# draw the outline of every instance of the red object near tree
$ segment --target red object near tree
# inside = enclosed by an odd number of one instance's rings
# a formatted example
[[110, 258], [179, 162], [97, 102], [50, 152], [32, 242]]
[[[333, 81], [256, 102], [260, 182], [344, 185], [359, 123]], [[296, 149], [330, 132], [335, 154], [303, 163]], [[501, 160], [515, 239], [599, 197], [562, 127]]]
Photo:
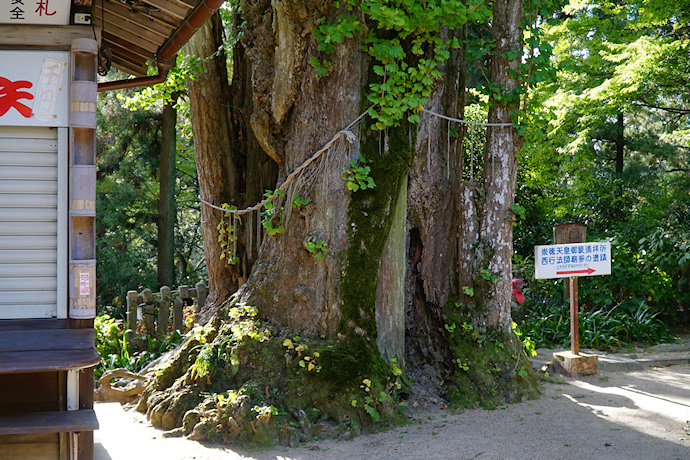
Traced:
[[517, 278], [513, 278], [512, 285], [512, 294], [515, 298], [516, 302], [521, 305], [525, 302], [525, 297], [522, 291], [522, 286], [525, 282], [521, 279]]
[[28, 81], [20, 80], [13, 82], [6, 78], [0, 76], [0, 116], [4, 115], [13, 107], [21, 113], [25, 118], [29, 118], [31, 115], [31, 108], [18, 101], [21, 99], [26, 99], [30, 100], [34, 98], [34, 96], [27, 92], [18, 90], [22, 88], [32, 88], [32, 83]]

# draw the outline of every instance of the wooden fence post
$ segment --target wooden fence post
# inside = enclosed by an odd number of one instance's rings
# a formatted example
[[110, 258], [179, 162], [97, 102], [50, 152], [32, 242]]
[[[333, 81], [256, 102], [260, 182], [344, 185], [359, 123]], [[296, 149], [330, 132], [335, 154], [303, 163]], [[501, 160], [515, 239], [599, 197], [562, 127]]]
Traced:
[[196, 312], [200, 312], [205, 303], [207, 296], [207, 290], [206, 286], [203, 281], [200, 281], [195, 285], [197, 293], [197, 303]]
[[137, 328], [137, 321], [138, 295], [137, 291], [132, 290], [127, 292], [127, 328], [135, 332]]
[[166, 334], [169, 322], [170, 316], [170, 307], [172, 298], [171, 291], [170, 287], [166, 286], [162, 286], [160, 290], [160, 296], [158, 317], [157, 332], [159, 334]]
[[143, 290], [141, 295], [144, 306], [143, 307], [143, 316], [146, 334], [151, 335], [155, 333], [154, 323], [155, 319], [155, 305], [153, 305], [154, 299], [151, 289], [148, 288]]
[[182, 300], [178, 297], [173, 299], [173, 326], [174, 330], [183, 331], [183, 304]]

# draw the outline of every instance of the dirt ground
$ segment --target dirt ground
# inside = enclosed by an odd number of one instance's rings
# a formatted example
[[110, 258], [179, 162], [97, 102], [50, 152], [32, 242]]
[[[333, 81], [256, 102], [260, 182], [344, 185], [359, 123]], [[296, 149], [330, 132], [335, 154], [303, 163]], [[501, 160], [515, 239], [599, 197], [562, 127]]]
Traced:
[[690, 365], [650, 360], [645, 355], [632, 357], [639, 360], [631, 366], [603, 365], [597, 375], [573, 379], [558, 376], [556, 381], [543, 384], [543, 395], [539, 399], [505, 406], [490, 411], [479, 409], [454, 412], [432, 407], [412, 409], [407, 425], [376, 434], [364, 435], [349, 441], [317, 440], [299, 448], [280, 447], [265, 451], [249, 452], [222, 446], [206, 445], [180, 438], [163, 438], [161, 432], [150, 427], [140, 414], [123, 412], [118, 403], [102, 403], [95, 406], [102, 426], [96, 435], [96, 460], [129, 460], [141, 458], [159, 458], [169, 460], [209, 460], [232, 459], [280, 460], [365, 459], [569, 459], [690, 459]]

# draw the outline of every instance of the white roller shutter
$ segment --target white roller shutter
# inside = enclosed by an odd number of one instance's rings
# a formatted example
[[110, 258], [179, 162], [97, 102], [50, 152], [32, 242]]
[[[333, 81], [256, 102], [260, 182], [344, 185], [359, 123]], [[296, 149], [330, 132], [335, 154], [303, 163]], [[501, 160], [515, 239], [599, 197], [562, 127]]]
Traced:
[[65, 177], [58, 181], [65, 168], [61, 165], [58, 157], [66, 156], [66, 129], [39, 128], [0, 127], [0, 319], [62, 317], [66, 306], [64, 283], [66, 250], [62, 241], [66, 241], [65, 217], [60, 217], [66, 200]]

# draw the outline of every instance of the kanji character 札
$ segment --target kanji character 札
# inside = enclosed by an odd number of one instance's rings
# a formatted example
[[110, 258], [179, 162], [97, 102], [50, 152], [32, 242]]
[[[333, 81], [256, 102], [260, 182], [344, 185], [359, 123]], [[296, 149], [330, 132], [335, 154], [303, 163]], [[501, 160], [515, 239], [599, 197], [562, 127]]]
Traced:
[[0, 116], [4, 116], [13, 106], [20, 114], [26, 118], [31, 117], [31, 108], [18, 101], [21, 99], [31, 100], [35, 97], [26, 91], [18, 91], [23, 88], [32, 88], [32, 83], [28, 81], [20, 80], [13, 82], [4, 77], [0, 77]]
[[51, 16], [56, 14], [55, 10], [51, 13], [48, 12], [48, 4], [49, 0], [40, 0], [36, 2], [37, 6], [37, 8], [34, 12], [39, 14], [39, 16], [43, 16], [44, 14], [47, 16]]

